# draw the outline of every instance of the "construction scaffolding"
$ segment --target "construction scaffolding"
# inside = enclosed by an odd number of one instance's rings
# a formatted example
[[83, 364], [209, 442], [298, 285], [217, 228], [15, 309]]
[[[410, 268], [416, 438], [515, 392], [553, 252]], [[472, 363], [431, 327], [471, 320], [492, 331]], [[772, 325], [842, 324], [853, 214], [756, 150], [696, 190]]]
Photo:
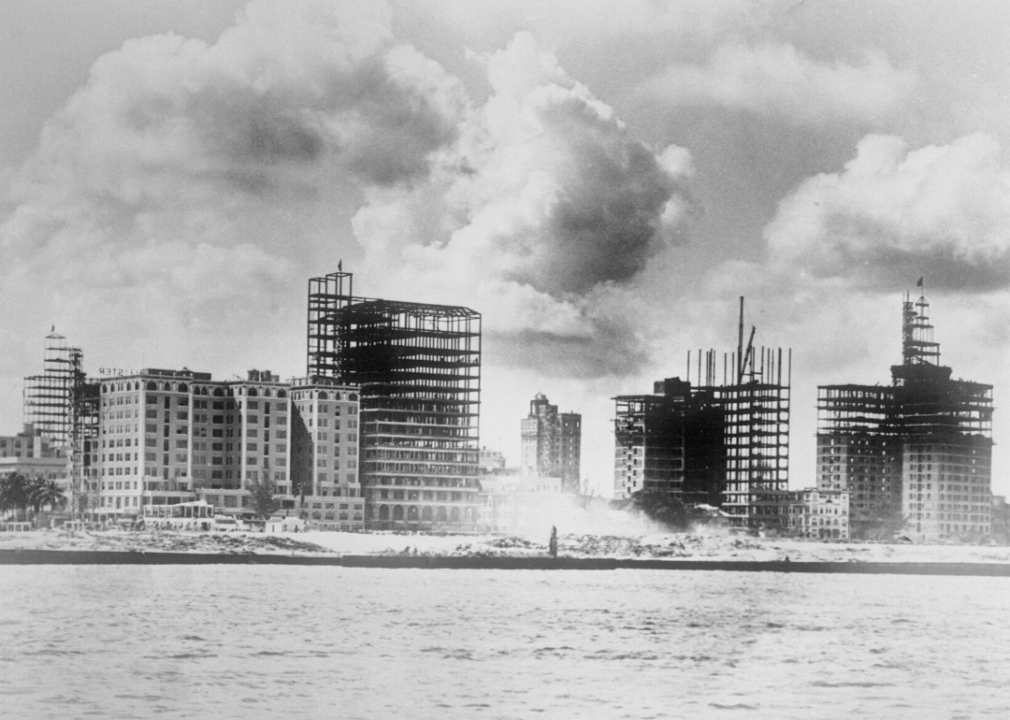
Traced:
[[[636, 489], [663, 489], [682, 497], [685, 502], [703, 502], [720, 506], [738, 527], [780, 527], [784, 524], [788, 486], [791, 371], [791, 351], [753, 346], [756, 329], [752, 327], [748, 341], [744, 344], [744, 300], [741, 296], [737, 352], [722, 354], [722, 384], [718, 384], [718, 355], [714, 350], [698, 351], [696, 365], [692, 365], [692, 353], [687, 354], [686, 382], [674, 377], [657, 383], [653, 396], [617, 396], [615, 489], [619, 498]], [[641, 455], [641, 482], [628, 482], [635, 477], [635, 453]]]
[[92, 441], [97, 437], [98, 423], [98, 385], [87, 380], [83, 367], [83, 353], [80, 348], [68, 346], [65, 337], [54, 331], [45, 338], [43, 374], [24, 377], [23, 400], [24, 423], [33, 425], [36, 431], [52, 439], [56, 445], [66, 450], [69, 463], [68, 470], [71, 514], [75, 517], [79, 511], [83, 480], [89, 473]]
[[992, 421], [992, 385], [953, 379], [951, 368], [940, 365], [940, 347], [929, 318], [929, 305], [923, 295], [913, 302], [907, 293], [902, 301], [902, 364], [891, 366], [891, 386], [838, 385], [818, 387], [818, 489], [850, 491], [853, 537], [866, 536], [885, 516], [899, 514], [910, 519], [909, 529], [923, 538], [962, 534], [984, 534], [988, 527], [988, 492], [991, 471]]
[[69, 447], [72, 435], [75, 387], [84, 382], [82, 366], [83, 355], [81, 349], [68, 346], [65, 337], [54, 332], [45, 338], [43, 374], [24, 377], [23, 400], [24, 423], [33, 425], [36, 431], [48, 437], [61, 447]]
[[480, 314], [468, 308], [357, 297], [352, 294], [352, 274], [341, 271], [308, 281], [308, 375], [333, 378], [361, 389], [362, 454], [360, 472], [370, 527], [381, 528], [471, 524], [477, 522], [477, 468], [478, 464], [481, 344]]

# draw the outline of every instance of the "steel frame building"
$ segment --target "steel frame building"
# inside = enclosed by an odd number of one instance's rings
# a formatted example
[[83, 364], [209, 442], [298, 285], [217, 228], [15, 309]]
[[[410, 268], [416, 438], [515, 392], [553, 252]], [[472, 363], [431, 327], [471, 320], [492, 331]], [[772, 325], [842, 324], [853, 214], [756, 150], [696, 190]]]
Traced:
[[[744, 299], [740, 297], [740, 320], [737, 353], [723, 353], [723, 384], [718, 384], [717, 352], [711, 350], [697, 352], [696, 383], [691, 386], [692, 362], [688, 352], [686, 382], [676, 378], [656, 382], [654, 395], [617, 396], [615, 486], [616, 497], [626, 497], [640, 488], [667, 490], [687, 503], [703, 502], [721, 507], [737, 526], [757, 528], [783, 528], [785, 522], [788, 499], [791, 351], [753, 346], [754, 327], [745, 346], [743, 338]], [[636, 475], [636, 454], [641, 458]]]
[[881, 508], [901, 506], [901, 514], [908, 520], [908, 531], [919, 539], [984, 536], [990, 532], [990, 516], [992, 385], [951, 379], [951, 368], [940, 365], [940, 345], [935, 341], [924, 294], [914, 301], [906, 294], [902, 306], [902, 363], [891, 367], [892, 386], [835, 385], [818, 387], [817, 488], [850, 491], [853, 536], [862, 536], [870, 532]]
[[477, 520], [481, 338], [481, 314], [465, 307], [415, 303], [353, 296], [353, 274], [340, 271], [308, 280], [308, 376], [335, 377], [340, 383], [361, 387], [361, 436], [360, 475], [366, 502], [366, 525], [374, 529], [452, 527], [473, 527]]
[[654, 383], [654, 394], [616, 396], [615, 439], [615, 496], [621, 500], [639, 491], [656, 491], [668, 493], [683, 503], [721, 505], [726, 465], [724, 412], [712, 402], [711, 394], [694, 393], [689, 383], [678, 378], [670, 378]]

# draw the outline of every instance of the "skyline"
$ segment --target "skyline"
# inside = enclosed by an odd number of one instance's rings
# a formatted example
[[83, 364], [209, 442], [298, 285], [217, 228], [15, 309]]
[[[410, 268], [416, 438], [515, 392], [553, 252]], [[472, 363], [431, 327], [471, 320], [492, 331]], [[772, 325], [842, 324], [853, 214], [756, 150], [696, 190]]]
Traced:
[[901, 361], [901, 297], [923, 276], [943, 362], [959, 377], [995, 385], [993, 492], [1008, 491], [1007, 431], [999, 409], [1010, 333], [1010, 172], [1007, 164], [1010, 9], [997, 2], [947, 3], [682, 2], [665, 4], [501, 3], [473, 18], [463, 3], [342, 3], [210, 2], [185, 7], [159, 0], [89, 2], [87, 6], [51, 1], [1, 10], [10, 37], [0, 50], [16, 72], [0, 81], [8, 106], [0, 111], [0, 299], [5, 310], [0, 326], [0, 432], [20, 427], [22, 377], [40, 371], [44, 336], [52, 325], [85, 353], [86, 367], [190, 367], [226, 378], [257, 366], [289, 377], [303, 374], [306, 281], [346, 263], [364, 296], [470, 306], [486, 318], [481, 443], [518, 462], [520, 423], [537, 391], [584, 419], [583, 472], [599, 492], [613, 483], [612, 396], [646, 392], [655, 380], [684, 374], [687, 352], [735, 348], [737, 298], [743, 294], [759, 345], [793, 347], [791, 487], [813, 486], [817, 384], [888, 382], [889, 367]]

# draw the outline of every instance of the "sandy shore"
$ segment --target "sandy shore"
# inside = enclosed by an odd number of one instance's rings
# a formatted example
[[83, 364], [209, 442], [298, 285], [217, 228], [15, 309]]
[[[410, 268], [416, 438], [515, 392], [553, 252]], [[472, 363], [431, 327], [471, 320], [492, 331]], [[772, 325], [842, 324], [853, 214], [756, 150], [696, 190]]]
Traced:
[[[417, 534], [313, 532], [287, 534], [118, 531], [72, 532], [42, 530], [24, 533], [0, 533], [0, 550], [46, 550], [277, 554], [307, 556], [409, 554], [466, 557], [544, 557], [547, 553], [547, 541], [518, 536], [426, 535]], [[643, 535], [561, 534], [558, 543], [559, 556], [575, 558], [611, 558], [680, 559], [729, 561], [864, 562], [1010, 563], [1010, 547], [818, 543], [783, 539], [769, 539], [714, 533], [647, 534]]]

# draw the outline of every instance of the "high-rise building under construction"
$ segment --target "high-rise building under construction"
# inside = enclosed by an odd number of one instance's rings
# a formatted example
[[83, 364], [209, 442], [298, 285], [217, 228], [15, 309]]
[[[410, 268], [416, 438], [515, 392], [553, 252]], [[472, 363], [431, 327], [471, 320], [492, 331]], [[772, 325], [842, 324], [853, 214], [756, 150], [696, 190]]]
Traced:
[[65, 338], [53, 330], [45, 339], [43, 373], [24, 378], [23, 401], [24, 422], [33, 426], [35, 431], [48, 438], [58, 447], [63, 449], [69, 461], [68, 468], [71, 514], [77, 514], [84, 481], [91, 474], [90, 458], [96, 442], [98, 423], [98, 384], [88, 380], [83, 369], [83, 353], [80, 348], [69, 346]]
[[469, 308], [358, 297], [352, 293], [353, 274], [341, 271], [309, 280], [308, 309], [308, 377], [332, 377], [344, 384], [360, 387], [360, 482], [366, 499], [366, 526], [377, 529], [450, 527], [467, 528], [477, 521], [481, 336], [481, 315]]
[[653, 395], [617, 396], [615, 427], [615, 496], [623, 499], [640, 490], [660, 490], [686, 503], [704, 503], [721, 507], [736, 526], [776, 528], [784, 527], [788, 488], [791, 354], [775, 349], [753, 346], [754, 328], [744, 344], [742, 297], [737, 353], [723, 353], [722, 384], [718, 384], [718, 357], [714, 351], [697, 352], [696, 384], [691, 385], [692, 363], [688, 354], [687, 381], [675, 377], [655, 383]]
[[952, 369], [940, 364], [940, 346], [934, 339], [928, 304], [923, 294], [915, 302], [907, 295], [903, 302], [902, 363], [891, 367], [892, 385], [822, 385], [818, 390], [817, 488], [849, 491], [853, 537], [866, 536], [881, 526], [905, 520], [905, 531], [917, 539], [982, 537], [990, 532], [992, 385], [951, 378]]

